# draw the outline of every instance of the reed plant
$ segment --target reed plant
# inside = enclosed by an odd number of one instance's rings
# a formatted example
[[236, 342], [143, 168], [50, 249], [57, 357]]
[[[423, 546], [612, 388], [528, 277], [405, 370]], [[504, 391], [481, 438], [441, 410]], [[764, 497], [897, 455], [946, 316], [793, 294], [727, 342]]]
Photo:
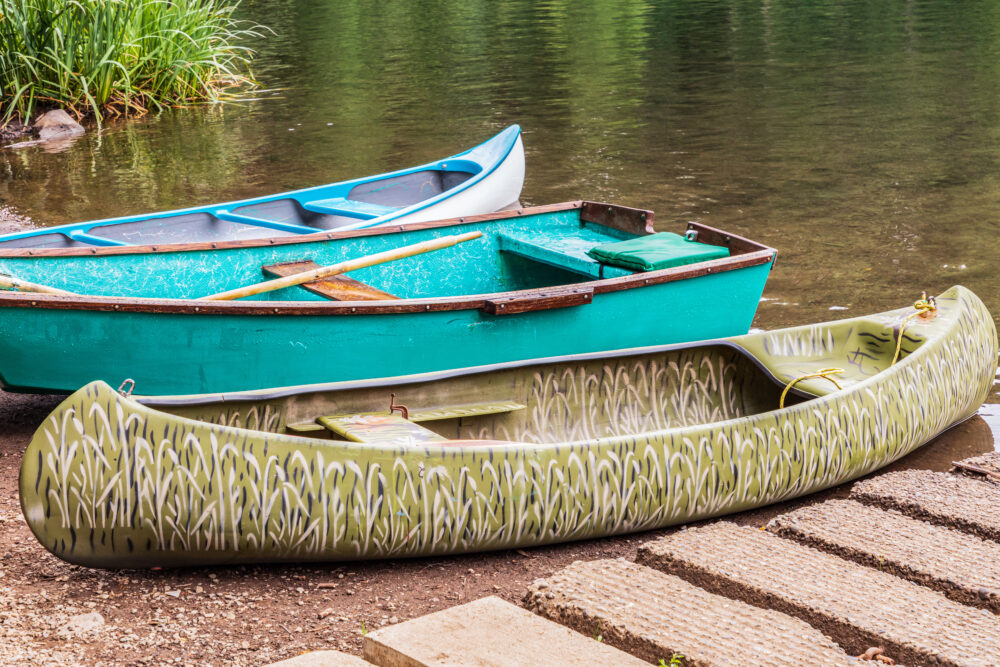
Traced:
[[4, 124], [12, 119], [28, 120], [37, 110], [60, 106], [79, 118], [92, 114], [100, 124], [102, 117], [145, 114], [148, 110], [222, 98], [235, 86], [253, 84], [249, 69], [253, 53], [245, 44], [247, 38], [261, 37], [262, 27], [234, 18], [237, 4], [224, 4], [214, 0], [0, 0], [0, 107]]

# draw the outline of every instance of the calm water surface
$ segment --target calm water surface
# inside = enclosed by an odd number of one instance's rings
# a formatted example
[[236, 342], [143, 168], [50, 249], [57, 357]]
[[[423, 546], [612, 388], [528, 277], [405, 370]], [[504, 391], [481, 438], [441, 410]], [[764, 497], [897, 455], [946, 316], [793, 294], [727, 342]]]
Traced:
[[0, 200], [42, 225], [151, 211], [275, 192], [418, 164], [473, 145], [512, 122], [523, 125], [528, 166], [523, 202], [534, 204], [585, 198], [653, 208], [660, 229], [676, 230], [692, 219], [744, 234], [780, 249], [755, 326], [771, 328], [898, 307], [959, 282], [975, 290], [1000, 315], [997, 244], [1000, 177], [1000, 4], [992, 0], [854, 1], [562, 1], [411, 0], [404, 3], [339, 0], [244, 0], [243, 15], [272, 27], [276, 35], [259, 44], [255, 73], [266, 90], [238, 103], [179, 110], [107, 127], [54, 154], [37, 148], [0, 151]]

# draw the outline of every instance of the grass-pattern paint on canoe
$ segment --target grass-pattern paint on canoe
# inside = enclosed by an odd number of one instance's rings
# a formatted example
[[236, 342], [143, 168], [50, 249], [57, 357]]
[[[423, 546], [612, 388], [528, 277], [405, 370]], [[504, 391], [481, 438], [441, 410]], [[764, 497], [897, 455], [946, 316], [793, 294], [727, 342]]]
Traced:
[[[907, 325], [907, 354], [896, 366], [883, 370], [895, 345], [883, 342], [871, 349], [883, 366], [850, 366], [851, 336], [881, 328], [889, 339], [912, 308], [863, 318], [735, 338], [723, 344], [660, 350], [638, 350], [604, 359], [561, 362], [562, 375], [547, 377], [526, 366], [521, 382], [537, 400], [520, 414], [521, 432], [469, 431], [464, 435], [571, 441], [470, 446], [382, 446], [326, 441], [217, 425], [169, 415], [120, 396], [103, 383], [92, 383], [67, 399], [40, 427], [24, 455], [20, 484], [22, 507], [33, 532], [52, 553], [74, 563], [106, 567], [342, 559], [439, 554], [524, 546], [644, 530], [751, 508], [809, 493], [859, 477], [905, 455], [952, 424], [973, 414], [992, 386], [997, 362], [996, 329], [981, 300], [961, 287], [939, 296], [937, 318]], [[739, 348], [747, 350], [782, 383], [797, 369], [838, 359], [848, 369], [844, 391], [828, 391], [821, 382], [806, 386], [822, 396], [779, 410], [773, 410], [780, 384], [755, 381]], [[281, 405], [263, 403], [246, 407], [276, 429], [286, 420]], [[628, 395], [641, 410], [622, 410], [618, 400]], [[681, 381], [671, 392], [659, 382]]]

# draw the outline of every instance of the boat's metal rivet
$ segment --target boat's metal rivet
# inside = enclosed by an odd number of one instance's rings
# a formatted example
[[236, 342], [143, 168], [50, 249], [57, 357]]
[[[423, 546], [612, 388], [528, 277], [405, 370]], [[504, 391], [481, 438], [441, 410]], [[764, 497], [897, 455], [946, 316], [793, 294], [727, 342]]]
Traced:
[[351, 310], [352, 313], [356, 313], [357, 312], [357, 308], [356, 307], [352, 307]]
[[272, 245], [273, 244], [275, 243], [275, 239], [271, 238], [273, 239], [269, 239], [269, 241]]
[[34, 250], [29, 250], [28, 253], [29, 255], [33, 255], [34, 254]]
[[217, 243], [213, 242], [211, 245], [212, 248], [217, 248]]
[[200, 307], [196, 306], [194, 308], [194, 312], [198, 312], [200, 311]]
[[98, 249], [95, 248], [91, 249], [92, 254], [97, 254], [97, 250]]
[[328, 233], [326, 237], [332, 239], [334, 235], [332, 233]]
[[505, 308], [505, 304], [499, 304], [500, 309], [501, 309]]
[[646, 220], [647, 216], [647, 214], [646, 213], [642, 213], [640, 216], [640, 217], [642, 220]]
[[431, 305], [426, 305], [425, 308], [425, 310], [429, 311], [431, 307], [429, 306]]
[[613, 211], [612, 207], [608, 206], [610, 207], [607, 207], [607, 211], [608, 213], [612, 213]]
[[115, 310], [119, 310], [120, 308], [121, 307], [117, 304], [115, 304], [114, 307]]
[[522, 215], [523, 211], [520, 209], [517, 210], [517, 215]]
[[461, 217], [460, 216], [459, 221], [460, 223], [464, 223], [465, 222], [465, 218]]
[[276, 308], [273, 309], [274, 314], [275, 313], [279, 313], [280, 311], [280, 309], [276, 307]]
[[31, 304], [33, 306], [37, 306], [37, 301], [32, 301]]

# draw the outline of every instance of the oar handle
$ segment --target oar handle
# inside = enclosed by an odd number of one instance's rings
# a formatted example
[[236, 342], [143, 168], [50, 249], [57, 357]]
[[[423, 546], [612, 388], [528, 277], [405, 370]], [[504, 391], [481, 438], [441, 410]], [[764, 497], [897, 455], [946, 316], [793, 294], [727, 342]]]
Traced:
[[7, 290], [58, 295], [67, 296], [79, 296], [78, 294], [41, 284], [24, 281], [9, 275], [0, 274], [0, 289]]
[[260, 283], [201, 297], [197, 300], [232, 300], [294, 286], [336, 275], [456, 245], [460, 243], [481, 237], [482, 233], [477, 231], [462, 234], [446, 236], [342, 262], [332, 265]]

